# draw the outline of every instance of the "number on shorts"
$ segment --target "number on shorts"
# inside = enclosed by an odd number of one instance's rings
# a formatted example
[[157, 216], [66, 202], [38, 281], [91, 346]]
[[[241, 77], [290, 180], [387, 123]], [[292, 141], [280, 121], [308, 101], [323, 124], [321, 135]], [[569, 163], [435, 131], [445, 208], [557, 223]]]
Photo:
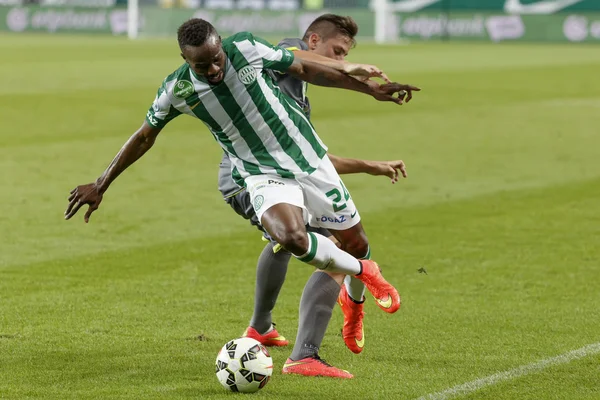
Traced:
[[342, 193], [336, 188], [333, 189], [325, 193], [327, 197], [332, 198], [333, 202], [333, 208], [334, 212], [338, 212], [346, 208], [347, 206], [346, 202], [350, 199], [350, 195], [342, 182], [340, 181], [343, 191], [343, 202], [342, 199]]

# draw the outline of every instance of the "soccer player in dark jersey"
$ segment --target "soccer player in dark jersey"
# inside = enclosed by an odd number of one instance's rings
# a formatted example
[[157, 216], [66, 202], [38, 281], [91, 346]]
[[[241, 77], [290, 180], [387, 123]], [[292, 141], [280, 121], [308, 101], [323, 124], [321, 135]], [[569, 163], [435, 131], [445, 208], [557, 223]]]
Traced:
[[[339, 373], [332, 367], [324, 372], [322, 367], [310, 372], [314, 363], [319, 363], [316, 356], [329, 321], [336, 297], [344, 313], [344, 323], [342, 335], [347, 346], [353, 353], [361, 353], [365, 343], [363, 323], [364, 284], [358, 279], [340, 274], [328, 275], [317, 270], [306, 285], [301, 301], [324, 305], [317, 308], [317, 313], [310, 316], [300, 315], [298, 334], [294, 349], [286, 368], [286, 372], [304, 374], [313, 372], [323, 374], [330, 372], [335, 376]], [[277, 330], [272, 322], [272, 311], [285, 278], [291, 253], [279, 246], [262, 228], [257, 218], [248, 192], [235, 183], [231, 175], [233, 166], [225, 152], [218, 173], [219, 188], [225, 201], [238, 213], [263, 232], [265, 239], [269, 241], [260, 255], [257, 266], [254, 310], [250, 325], [242, 335], [251, 337], [268, 346], [285, 346], [289, 343]], [[388, 78], [375, 66], [347, 63], [343, 60], [354, 46], [358, 27], [353, 18], [330, 14], [325, 14], [313, 21], [302, 38], [287, 38], [277, 44], [299, 56], [363, 78], [375, 77]], [[400, 174], [407, 175], [402, 161], [379, 162], [341, 158], [328, 153], [329, 157], [339, 174], [362, 173], [389, 176], [395, 183]], [[283, 93], [291, 97], [310, 118], [311, 107], [307, 94], [307, 83], [288, 75], [268, 71]], [[336, 241], [326, 230], [308, 227], [331, 239]], [[307, 359], [303, 364], [297, 361]], [[363, 255], [368, 258], [370, 251]]]

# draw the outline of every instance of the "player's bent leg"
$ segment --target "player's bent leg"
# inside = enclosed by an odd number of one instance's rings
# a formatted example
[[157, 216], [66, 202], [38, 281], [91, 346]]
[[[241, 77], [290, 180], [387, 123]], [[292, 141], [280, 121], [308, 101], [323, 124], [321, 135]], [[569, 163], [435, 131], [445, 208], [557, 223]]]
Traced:
[[[280, 290], [284, 282], [291, 254], [284, 250], [278, 251], [273, 242], [269, 242], [265, 247], [259, 257], [257, 264], [255, 291], [254, 311], [249, 326], [242, 336], [252, 337], [267, 346], [285, 346], [290, 343], [276, 331], [272, 322], [272, 313]], [[246, 190], [242, 189], [226, 198], [226, 201], [237, 214], [248, 220], [261, 231], [269, 240], [269, 235], [265, 233], [256, 215], [250, 195]], [[231, 180], [229, 174], [226, 180]]]
[[[352, 199], [328, 157], [324, 157], [316, 171], [306, 177], [298, 179], [304, 193], [306, 206], [310, 211], [311, 220], [310, 225], [331, 230], [345, 231], [357, 225], [360, 221], [360, 216]], [[351, 268], [337, 268], [335, 260], [329, 264], [325, 264], [319, 267], [327, 271], [344, 272], [349, 275], [353, 275], [361, 280], [378, 301], [378, 306], [387, 312], [394, 312], [400, 307], [400, 300], [397, 290], [383, 278], [377, 265], [370, 261], [359, 261], [361, 271], [355, 272], [346, 272]], [[365, 244], [361, 251], [367, 251], [368, 241], [362, 239], [354, 246], [357, 252], [361, 244]], [[365, 253], [356, 255], [361, 258]], [[358, 262], [357, 258], [353, 257], [354, 262]]]
[[301, 255], [307, 252], [310, 245], [304, 222], [303, 211], [300, 207], [286, 203], [278, 203], [268, 208], [261, 216], [261, 223], [273, 239], [287, 250], [296, 256]]
[[306, 231], [301, 208], [285, 203], [277, 203], [264, 212], [261, 217], [261, 223], [275, 241], [279, 243], [301, 261], [309, 264], [327, 272], [349, 274], [355, 275], [360, 272], [360, 264], [356, 258], [337, 247], [335, 243], [320, 234]]

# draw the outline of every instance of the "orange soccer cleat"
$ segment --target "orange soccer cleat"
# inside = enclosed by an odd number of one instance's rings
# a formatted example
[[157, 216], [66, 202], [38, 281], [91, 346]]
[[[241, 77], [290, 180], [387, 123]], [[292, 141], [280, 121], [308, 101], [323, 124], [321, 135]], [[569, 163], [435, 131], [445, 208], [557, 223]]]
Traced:
[[332, 366], [327, 363], [316, 355], [316, 356], [304, 358], [298, 361], [294, 361], [288, 358], [283, 367], [282, 374], [293, 374], [318, 377], [329, 377], [349, 379], [353, 378], [353, 375], [346, 371]]
[[281, 347], [286, 346], [290, 343], [286, 338], [280, 335], [275, 328], [264, 334], [260, 334], [257, 330], [252, 327], [248, 327], [241, 336], [244, 337], [248, 337], [254, 339], [258, 341], [262, 344], [266, 346], [270, 346]]
[[363, 326], [364, 311], [363, 310], [363, 303], [357, 303], [351, 299], [343, 282], [337, 301], [343, 311], [344, 317], [344, 322], [342, 332], [343, 339], [347, 347], [355, 354], [362, 352], [365, 341]]
[[401, 303], [400, 296], [395, 288], [382, 277], [380, 269], [376, 262], [369, 260], [359, 260], [362, 266], [362, 272], [355, 277], [361, 280], [374, 297], [378, 306], [384, 311], [388, 313], [395, 313], [400, 307]]

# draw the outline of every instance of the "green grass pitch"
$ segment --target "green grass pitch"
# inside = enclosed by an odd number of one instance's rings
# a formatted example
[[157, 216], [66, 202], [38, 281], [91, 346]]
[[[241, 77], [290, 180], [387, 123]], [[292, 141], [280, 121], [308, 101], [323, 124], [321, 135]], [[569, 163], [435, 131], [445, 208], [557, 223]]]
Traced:
[[[413, 399], [600, 342], [600, 50], [590, 46], [439, 44], [379, 47], [360, 43], [348, 59], [380, 65], [392, 78], [424, 88], [409, 105], [382, 104], [364, 95], [310, 87], [316, 129], [335, 155], [375, 159], [404, 159], [410, 177], [392, 186], [386, 178], [354, 175], [344, 179], [359, 208], [376, 259], [403, 296], [403, 306], [395, 316], [382, 313], [369, 299], [365, 319], [366, 348], [359, 356], [347, 351], [340, 336], [342, 313], [336, 309], [320, 352], [326, 360], [355, 374], [350, 381], [283, 376], [280, 368], [292, 349], [273, 349], [274, 377], [254, 399]], [[69, 190], [98, 176], [143, 118], [163, 78], [181, 63], [175, 41], [34, 35], [0, 37], [0, 207], [0, 399], [227, 399], [235, 396], [222, 390], [214, 375], [214, 361], [219, 347], [245, 330], [252, 308], [255, 261], [263, 245], [259, 234], [227, 207], [215, 188], [220, 149], [202, 124], [183, 115], [166, 128], [151, 151], [116, 181], [88, 226], [83, 223], [81, 211], [71, 222], [62, 220]], [[468, 399], [600, 399], [600, 357], [597, 353], [460, 395]], [[312, 269], [294, 260], [273, 317], [282, 333], [293, 341], [296, 333], [299, 298]]]

